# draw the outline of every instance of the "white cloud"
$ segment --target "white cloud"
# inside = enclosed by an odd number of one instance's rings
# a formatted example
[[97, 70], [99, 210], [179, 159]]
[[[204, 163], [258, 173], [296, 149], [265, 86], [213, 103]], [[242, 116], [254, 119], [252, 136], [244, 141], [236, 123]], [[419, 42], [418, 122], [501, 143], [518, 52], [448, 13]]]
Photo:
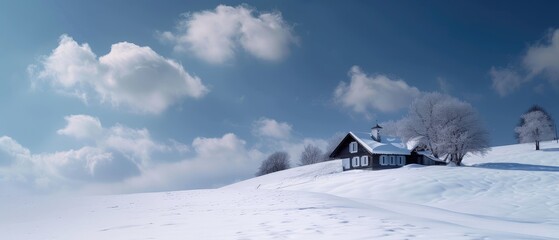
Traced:
[[120, 124], [118, 124], [105, 131], [105, 136], [98, 144], [104, 148], [119, 152], [125, 156], [135, 161], [139, 166], [144, 168], [149, 166], [154, 152], [164, 152], [173, 151], [182, 152], [182, 148], [178, 149], [176, 143], [166, 144], [156, 142], [152, 139], [148, 130], [146, 129], [133, 129]]
[[542, 44], [537, 44], [530, 47], [527, 52], [523, 59], [524, 66], [529, 70], [531, 76], [541, 74], [545, 74], [549, 81], [559, 87], [559, 29], [555, 30], [550, 32], [546, 39], [546, 42]]
[[198, 57], [210, 63], [222, 63], [232, 58], [240, 47], [256, 57], [264, 60], [275, 61], [282, 59], [289, 51], [290, 44], [297, 42], [297, 38], [293, 35], [291, 27], [286, 23], [280, 12], [262, 13], [257, 13], [252, 9], [246, 6], [233, 7], [219, 4], [213, 12], [209, 10], [183, 15], [186, 17], [179, 21], [175, 32], [166, 31], [159, 34], [160, 39], [174, 44], [174, 50], [178, 52], [192, 52]]
[[52, 83], [67, 88], [72, 88], [86, 82], [93, 81], [93, 78], [99, 74], [99, 68], [96, 57], [87, 43], [80, 45], [67, 35], [62, 35], [60, 38], [58, 47], [52, 51], [51, 55], [45, 57], [42, 62], [44, 69], [38, 73], [38, 77], [51, 79]]
[[341, 82], [335, 90], [334, 95], [335, 101], [344, 107], [349, 108], [355, 112], [364, 114], [368, 116], [372, 111], [393, 112], [408, 106], [415, 97], [419, 96], [420, 92], [416, 87], [409, 86], [404, 80], [392, 79], [384, 75], [367, 76], [358, 66], [353, 66], [349, 72], [350, 79], [350, 83]]
[[507, 68], [503, 69], [499, 69], [492, 67], [490, 71], [490, 75], [493, 83], [492, 84], [493, 90], [494, 88], [501, 97], [505, 96], [513, 92], [520, 87], [520, 86], [525, 80], [520, 74], [513, 70]]
[[183, 66], [173, 60], [167, 59], [159, 55], [150, 48], [138, 46], [132, 43], [124, 42], [113, 44], [110, 52], [97, 60], [96, 56], [87, 44], [80, 45], [67, 35], [62, 35], [58, 46], [50, 55], [43, 58], [39, 67], [33, 65], [28, 68], [31, 72], [32, 76], [48, 82], [58, 91], [87, 100], [90, 93], [94, 93], [103, 102], [109, 102], [116, 107], [123, 105], [134, 112], [157, 114], [163, 111], [173, 104], [186, 97], [199, 98], [205, 95], [208, 91], [199, 78], [191, 75], [184, 70]]
[[6, 153], [10, 156], [14, 164], [0, 168], [0, 181], [14, 185], [19, 186], [24, 190], [32, 192], [46, 192], [64, 190], [69, 190], [84, 183], [93, 182], [112, 182], [124, 179], [139, 173], [138, 167], [128, 159], [121, 156], [117, 153], [108, 151], [102, 148], [86, 146], [75, 150], [74, 149], [50, 153], [33, 154], [26, 148], [22, 146], [14, 140], [7, 136], [2, 136], [3, 141], [0, 144], [0, 151]]
[[42, 166], [51, 169], [53, 175], [60, 175], [64, 180], [63, 184], [72, 185], [72, 181], [97, 182], [113, 182], [137, 175], [139, 174], [139, 167], [130, 159], [122, 156], [115, 152], [113, 152], [97, 147], [86, 146], [78, 149], [46, 154], [40, 154], [33, 156], [40, 162]]
[[18, 189], [28, 185], [35, 185], [41, 182], [41, 174], [35, 174], [37, 168], [33, 160], [33, 156], [29, 150], [7, 135], [0, 138], [0, 181], [3, 185], [10, 186], [14, 189]]
[[279, 139], [286, 139], [290, 137], [292, 129], [291, 125], [285, 122], [279, 122], [273, 119], [265, 118], [261, 118], [254, 122], [252, 130], [253, 134], [257, 136], [274, 138]]
[[164, 58], [156, 53], [148, 47], [140, 47], [131, 43], [122, 42], [112, 45], [111, 50], [108, 54], [99, 58], [100, 63], [107, 71], [105, 76], [100, 83], [95, 85], [96, 91], [101, 95], [104, 100], [108, 100], [116, 106], [123, 104], [127, 105], [138, 111], [152, 113], [159, 113], [175, 102], [182, 98], [187, 96], [195, 98], [200, 98], [207, 92], [207, 88], [203, 85], [198, 77], [193, 77], [187, 73], [181, 65], [174, 61]]
[[86, 115], [71, 115], [64, 118], [67, 122], [66, 127], [57, 131], [58, 134], [63, 135], [71, 136], [77, 138], [77, 139], [96, 138], [102, 134], [103, 129], [100, 122], [98, 118]]
[[[490, 73], [493, 85], [492, 85], [499, 95], [504, 96], [508, 95], [520, 88], [522, 84], [529, 82], [538, 76], [542, 76], [547, 79], [549, 83], [558, 88], [559, 88], [559, 29], [556, 29], [549, 32], [542, 43], [538, 43], [530, 46], [526, 52], [526, 54], [521, 57], [522, 61], [522, 65], [518, 65], [506, 68], [498, 68], [492, 67]], [[537, 88], [534, 88], [536, 92], [541, 92], [542, 86], [540, 83]]]
[[117, 124], [109, 128], [103, 128], [98, 118], [86, 115], [73, 115], [65, 117], [67, 124], [64, 128], [57, 131], [58, 134], [70, 136], [79, 139], [90, 139], [95, 141], [97, 147], [117, 152], [132, 160], [142, 168], [148, 165], [153, 152], [162, 152], [175, 151], [183, 153], [186, 151], [184, 145], [176, 141], [172, 140], [169, 144], [157, 143], [152, 139], [148, 130], [144, 128], [142, 129], [136, 129], [130, 128], [121, 124]]
[[6, 164], [10, 164], [14, 162], [14, 160], [27, 158], [31, 155], [29, 150], [25, 148], [11, 138], [6, 136], [2, 136], [1, 138], [0, 136], [0, 165], [2, 165], [2, 163]]

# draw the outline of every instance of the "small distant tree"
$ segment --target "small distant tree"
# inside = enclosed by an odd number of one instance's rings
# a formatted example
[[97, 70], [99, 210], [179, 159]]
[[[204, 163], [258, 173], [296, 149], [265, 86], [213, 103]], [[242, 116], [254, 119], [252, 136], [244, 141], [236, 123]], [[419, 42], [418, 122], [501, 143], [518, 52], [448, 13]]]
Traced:
[[270, 155], [267, 159], [263, 161], [257, 173], [256, 172], [256, 176], [259, 176], [287, 169], [290, 167], [289, 156], [287, 152], [282, 151], [278, 151]]
[[311, 144], [309, 144], [305, 146], [304, 150], [301, 155], [300, 164], [301, 166], [306, 165], [322, 162], [324, 160], [322, 150], [319, 148]]
[[515, 131], [518, 135], [520, 144], [521, 143], [535, 142], [536, 150], [540, 150], [540, 141], [551, 140], [554, 136], [554, 132], [553, 123], [550, 118], [545, 112], [539, 111], [531, 111], [521, 116], [523, 123], [521, 126], [515, 128]]
[[[526, 114], [532, 112], [539, 111], [543, 113], [549, 120], [549, 121], [553, 123], [554, 121], [550, 114], [542, 107], [538, 105], [533, 105], [523, 114]], [[525, 123], [524, 117], [523, 119], [521, 115], [518, 125], [517, 123], [517, 127], [522, 127]], [[515, 131], [515, 139], [516, 139], [518, 143], [522, 143], [520, 139], [520, 137], [519, 133]]]

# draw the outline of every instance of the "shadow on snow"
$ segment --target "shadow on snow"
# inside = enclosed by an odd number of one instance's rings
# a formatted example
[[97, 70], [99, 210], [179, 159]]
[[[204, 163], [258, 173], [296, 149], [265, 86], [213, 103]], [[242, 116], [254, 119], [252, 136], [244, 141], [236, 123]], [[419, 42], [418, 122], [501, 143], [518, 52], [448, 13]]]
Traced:
[[506, 163], [486, 163], [473, 165], [473, 167], [487, 168], [490, 169], [511, 170], [533, 171], [559, 172], [559, 167], [555, 166], [536, 165], [528, 164], [512, 163], [508, 163], [504, 162]]

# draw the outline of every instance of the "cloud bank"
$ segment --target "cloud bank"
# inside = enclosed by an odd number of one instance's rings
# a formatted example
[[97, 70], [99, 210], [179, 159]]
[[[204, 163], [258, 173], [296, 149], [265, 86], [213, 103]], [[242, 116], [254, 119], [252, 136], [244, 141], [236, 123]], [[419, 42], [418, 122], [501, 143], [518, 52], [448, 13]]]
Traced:
[[291, 27], [284, 20], [280, 12], [260, 13], [245, 5], [234, 7], [219, 4], [215, 9], [185, 14], [176, 27], [175, 31], [166, 31], [158, 34], [161, 41], [172, 43], [176, 52], [191, 52], [204, 61], [211, 63], [222, 63], [232, 59], [238, 50], [242, 50], [259, 59], [270, 61], [276, 61], [285, 57], [289, 52], [290, 45], [296, 43], [297, 39], [294, 35]]
[[86, 115], [73, 115], [65, 117], [68, 125], [57, 131], [58, 134], [67, 136], [80, 140], [87, 140], [94, 143], [77, 149], [73, 149], [51, 153], [34, 153], [7, 135], [0, 138], [0, 162], [8, 163], [0, 166], [0, 174], [2, 182], [10, 182], [27, 188], [32, 192], [70, 190], [91, 183], [113, 183], [136, 176], [140, 176], [144, 171], [162, 162], [170, 162], [163, 157], [171, 154], [174, 161], [178, 161], [184, 152], [184, 146], [175, 141], [170, 141], [166, 143], [153, 140], [147, 129], [133, 129], [120, 124], [115, 125], [109, 128], [104, 128], [98, 118]]
[[[8, 136], [0, 136], [0, 186], [13, 192], [40, 193], [76, 192], [103, 194], [174, 190], [218, 187], [254, 176], [262, 161], [271, 153], [277, 151], [285, 151], [291, 156], [291, 165], [296, 166], [305, 145], [312, 144], [324, 150], [328, 143], [322, 139], [310, 138], [298, 139], [291, 136], [291, 124], [267, 118], [261, 118], [255, 121], [256, 130], [275, 129], [280, 131], [261, 132], [262, 143], [249, 147], [245, 140], [230, 132], [218, 137], [195, 137], [190, 144], [184, 144], [174, 140], [158, 141], [152, 137], [147, 129], [134, 129], [121, 124], [105, 127], [97, 117], [86, 115], [71, 115], [65, 117], [66, 125], [57, 131], [59, 135], [69, 137], [83, 144], [83, 147], [55, 152], [35, 153]], [[6, 189], [2, 194], [8, 194]]]
[[377, 111], [384, 112], [394, 112], [408, 106], [414, 98], [420, 95], [420, 91], [415, 87], [408, 85], [405, 81], [397, 79], [392, 79], [384, 75], [378, 75], [368, 76], [357, 66], [353, 66], [348, 73], [350, 79], [349, 83], [344, 81], [340, 82], [334, 92], [334, 101], [343, 107], [348, 108], [354, 112], [364, 114], [368, 116], [373, 112]]
[[32, 78], [47, 82], [58, 92], [78, 97], [87, 102], [93, 93], [102, 103], [109, 103], [115, 107], [123, 106], [136, 113], [159, 114], [170, 106], [187, 97], [200, 98], [208, 92], [208, 88], [202, 84], [200, 78], [190, 75], [179, 63], [161, 56], [148, 47], [142, 47], [132, 43], [124, 42], [113, 44], [109, 53], [98, 58], [93, 52], [87, 43], [79, 44], [67, 35], [61, 35], [58, 47], [54, 49], [50, 55], [42, 57], [38, 65], [30, 65], [28, 69]]
[[258, 150], [246, 147], [246, 142], [232, 133], [227, 133], [221, 137], [211, 138], [198, 137], [194, 139], [191, 145], [194, 152], [194, 156], [180, 161], [170, 163], [160, 164], [146, 170], [140, 175], [129, 178], [117, 183], [109, 184], [95, 184], [86, 186], [86, 191], [91, 192], [117, 192], [115, 193], [171, 190], [190, 189], [218, 187], [253, 176], [257, 169], [264, 154]]

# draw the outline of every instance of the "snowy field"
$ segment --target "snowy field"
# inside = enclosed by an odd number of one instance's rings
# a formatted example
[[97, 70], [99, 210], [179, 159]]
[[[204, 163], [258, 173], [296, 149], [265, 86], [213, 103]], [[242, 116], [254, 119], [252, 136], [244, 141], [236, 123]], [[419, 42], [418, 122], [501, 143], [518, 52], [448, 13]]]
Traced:
[[468, 167], [421, 166], [411, 165], [398, 169], [377, 171], [355, 171], [341, 172], [340, 160], [296, 168], [251, 179], [217, 189], [88, 197], [0, 197], [0, 239], [251, 239], [559, 239], [559, 143], [547, 142], [541, 145], [543, 150], [535, 152], [533, 144], [525, 144], [496, 147], [485, 156], [469, 156], [463, 161]]

